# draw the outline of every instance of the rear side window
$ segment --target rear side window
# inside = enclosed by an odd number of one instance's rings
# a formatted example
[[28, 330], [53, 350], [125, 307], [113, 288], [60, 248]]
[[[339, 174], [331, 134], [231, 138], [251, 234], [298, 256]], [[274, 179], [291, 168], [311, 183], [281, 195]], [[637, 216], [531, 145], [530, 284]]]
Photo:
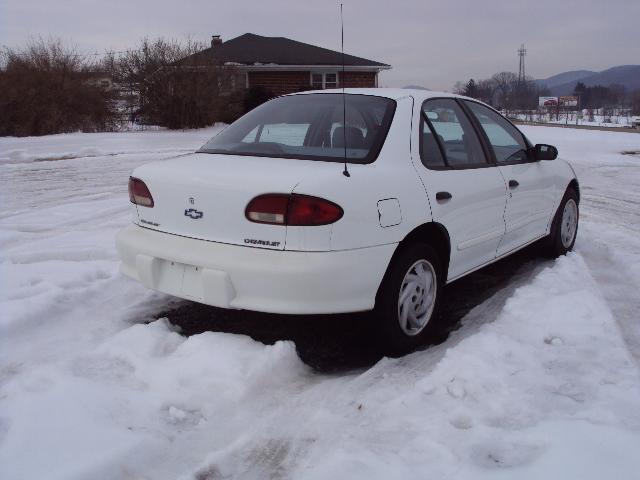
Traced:
[[201, 152], [207, 153], [331, 161], [341, 162], [345, 160], [354, 163], [368, 163], [374, 161], [384, 142], [395, 111], [396, 101], [383, 97], [349, 94], [306, 94], [280, 97], [261, 105], [232, 124], [202, 147]]
[[527, 152], [528, 148], [521, 133], [516, 128], [500, 115], [489, 108], [475, 102], [464, 101], [479, 122], [487, 137], [491, 145], [495, 155], [497, 163], [520, 162], [528, 161], [529, 159]]
[[487, 161], [479, 140], [468, 118], [456, 101], [452, 99], [434, 99], [425, 101], [422, 107], [422, 126], [421, 153], [423, 163], [429, 167], [442, 166], [443, 162], [448, 168], [467, 168], [487, 165]]
[[423, 120], [422, 123], [422, 128], [420, 142], [420, 153], [422, 161], [426, 167], [445, 167], [446, 165], [442, 154], [440, 145], [438, 143], [436, 135], [429, 123]]

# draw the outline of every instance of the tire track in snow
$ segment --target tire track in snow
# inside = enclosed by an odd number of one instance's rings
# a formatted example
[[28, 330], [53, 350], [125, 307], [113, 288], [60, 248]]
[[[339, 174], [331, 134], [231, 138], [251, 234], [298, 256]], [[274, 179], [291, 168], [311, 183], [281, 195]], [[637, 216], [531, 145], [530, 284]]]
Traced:
[[639, 366], [640, 364], [640, 282], [640, 241], [637, 236], [640, 229], [640, 165], [635, 164], [621, 163], [615, 158], [600, 165], [577, 165], [578, 177], [582, 186], [581, 219], [576, 248], [583, 256], [586, 263], [617, 323], [628, 349]]
[[632, 268], [640, 264], [640, 245], [634, 245], [634, 238], [625, 238], [605, 232], [591, 224], [585, 224], [583, 230], [586, 230], [586, 240], [580, 242], [579, 250], [597, 283], [604, 298], [611, 310], [621, 331], [622, 336], [629, 350], [640, 367], [640, 294], [640, 280]]

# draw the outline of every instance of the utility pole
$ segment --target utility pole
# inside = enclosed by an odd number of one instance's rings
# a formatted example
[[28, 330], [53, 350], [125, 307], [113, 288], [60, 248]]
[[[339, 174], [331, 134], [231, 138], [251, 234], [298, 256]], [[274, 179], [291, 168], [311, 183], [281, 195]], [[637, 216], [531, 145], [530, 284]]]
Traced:
[[519, 59], [519, 68], [518, 81], [515, 89], [516, 101], [517, 107], [521, 109], [525, 107], [526, 101], [526, 95], [527, 87], [526, 89], [525, 70], [525, 63], [524, 58], [526, 54], [526, 49], [523, 43], [518, 51]]
[[525, 58], [526, 52], [527, 52], [524, 44], [521, 44], [521, 46], [518, 50], [519, 60], [519, 65], [518, 84], [521, 85], [525, 82]]

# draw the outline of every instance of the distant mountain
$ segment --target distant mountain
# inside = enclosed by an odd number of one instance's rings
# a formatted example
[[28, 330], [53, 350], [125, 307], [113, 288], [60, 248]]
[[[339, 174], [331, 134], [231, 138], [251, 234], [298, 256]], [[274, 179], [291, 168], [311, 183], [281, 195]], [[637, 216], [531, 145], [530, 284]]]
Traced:
[[623, 85], [628, 90], [640, 89], [640, 65], [624, 65], [615, 67], [599, 72], [591, 72], [586, 70], [567, 72], [552, 76], [547, 79], [535, 81], [540, 85], [545, 85], [550, 88], [552, 95], [567, 95], [573, 93], [575, 87], [578, 81], [582, 82], [587, 86], [601, 85], [606, 86], [617, 84]]
[[538, 84], [547, 86], [548, 88], [552, 88], [566, 83], [575, 82], [598, 73], [598, 72], [586, 70], [579, 70], [573, 71], [565, 72], [558, 74], [552, 76], [545, 79], [535, 80]]
[[422, 90], [429, 90], [431, 89], [422, 86], [416, 85], [406, 85], [408, 86], [404, 86], [403, 89], [407, 89]]

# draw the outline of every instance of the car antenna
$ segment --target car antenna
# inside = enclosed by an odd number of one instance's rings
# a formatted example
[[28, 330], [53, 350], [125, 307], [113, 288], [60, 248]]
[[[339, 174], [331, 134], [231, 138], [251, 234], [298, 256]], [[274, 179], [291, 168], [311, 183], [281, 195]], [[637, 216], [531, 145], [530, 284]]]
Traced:
[[343, 10], [343, 5], [341, 2], [340, 7], [341, 33], [341, 46], [342, 68], [342, 89], [343, 111], [343, 137], [344, 159], [344, 169], [342, 173], [346, 177], [351, 177], [347, 167], [347, 156], [346, 133], [346, 105], [345, 82], [345, 71], [344, 48], [344, 33]]

